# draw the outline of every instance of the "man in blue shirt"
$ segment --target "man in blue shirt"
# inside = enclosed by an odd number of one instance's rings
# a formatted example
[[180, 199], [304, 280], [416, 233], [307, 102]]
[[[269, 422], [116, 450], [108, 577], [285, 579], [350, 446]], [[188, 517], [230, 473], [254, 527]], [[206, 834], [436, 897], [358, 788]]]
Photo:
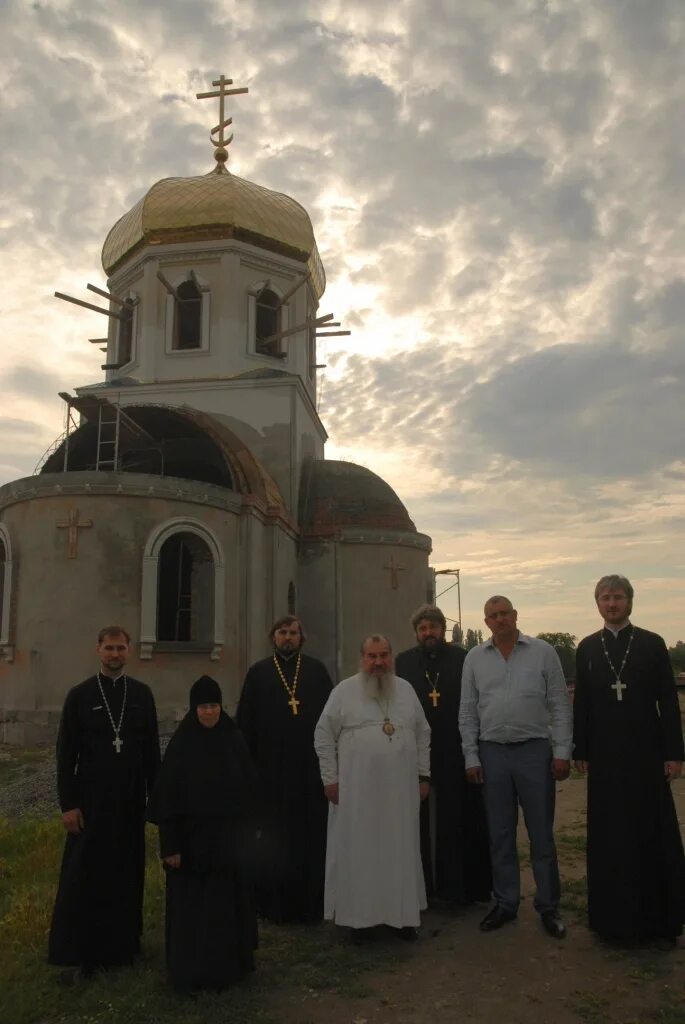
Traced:
[[543, 640], [521, 634], [517, 628], [517, 613], [509, 599], [497, 594], [485, 603], [485, 622], [493, 634], [489, 640], [470, 651], [464, 663], [459, 720], [467, 779], [474, 784], [483, 784], [488, 823], [495, 904], [479, 925], [482, 931], [492, 931], [516, 918], [520, 899], [520, 879], [516, 840], [519, 803], [522, 808], [531, 845], [531, 861], [536, 884], [535, 907], [548, 934], [562, 939], [567, 931], [559, 914], [560, 884], [553, 830], [556, 782], [569, 777], [572, 735], [572, 710], [563, 672], [555, 650]]

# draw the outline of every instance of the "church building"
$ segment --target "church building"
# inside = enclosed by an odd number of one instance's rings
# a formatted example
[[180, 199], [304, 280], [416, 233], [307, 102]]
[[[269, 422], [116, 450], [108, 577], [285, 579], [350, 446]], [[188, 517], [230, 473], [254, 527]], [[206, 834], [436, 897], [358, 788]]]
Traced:
[[382, 478], [359, 465], [324, 458], [326, 432], [317, 410], [317, 337], [340, 325], [319, 311], [326, 282], [309, 215], [296, 200], [229, 173], [224, 98], [237, 92], [223, 76], [213, 83], [220, 107], [220, 123], [213, 131], [215, 168], [202, 176], [159, 180], [108, 232], [101, 252], [108, 290], [88, 287], [107, 301], [100, 307], [55, 293], [99, 313], [108, 335], [98, 340], [106, 351], [103, 381], [59, 393], [67, 409], [67, 427], [32, 476], [0, 486], [0, 741], [29, 744], [53, 738], [66, 691], [94, 671], [97, 629], [112, 622], [123, 625], [133, 635], [129, 673], [152, 685], [164, 729], [183, 712], [190, 683], [205, 672], [220, 681], [229, 712], [235, 709], [246, 667], [269, 652], [267, 633], [274, 618], [293, 611], [304, 620], [307, 652], [324, 660], [334, 681], [357, 670], [360, 637], [372, 631], [388, 633], [397, 649], [411, 644], [410, 612], [433, 596], [430, 537], [418, 532], [398, 496]]

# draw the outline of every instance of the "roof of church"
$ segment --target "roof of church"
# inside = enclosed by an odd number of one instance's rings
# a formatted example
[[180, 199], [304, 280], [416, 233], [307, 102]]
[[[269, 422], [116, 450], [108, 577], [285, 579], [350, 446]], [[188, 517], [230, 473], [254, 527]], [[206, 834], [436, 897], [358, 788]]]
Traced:
[[133, 252], [144, 245], [204, 241], [214, 239], [235, 238], [307, 263], [313, 285], [319, 298], [325, 289], [325, 274], [318, 251], [310, 219], [305, 209], [294, 199], [236, 176], [220, 165], [207, 175], [180, 178], [172, 177], [160, 180], [112, 227], [104, 243], [102, 254], [103, 267], [109, 275]]
[[[257, 498], [268, 508], [283, 510], [285, 505], [278, 486], [263, 465], [229, 427], [216, 417], [187, 406], [176, 407], [148, 404], [126, 405], [120, 411], [117, 471], [169, 476], [211, 483]], [[117, 408], [103, 398], [91, 393], [71, 400], [82, 416], [82, 423], [69, 437], [66, 471], [94, 470], [103, 457], [98, 448], [99, 411], [104, 408], [107, 422], [112, 422]], [[65, 470], [65, 440], [47, 458], [39, 472], [52, 473]], [[107, 449], [105, 463], [111, 462], [111, 451]]]
[[328, 532], [332, 529], [347, 526], [377, 528], [416, 532], [416, 528], [405, 507], [395, 492], [385, 480], [366, 468], [352, 463], [333, 460], [309, 460], [303, 467], [299, 520], [301, 529], [306, 533]]

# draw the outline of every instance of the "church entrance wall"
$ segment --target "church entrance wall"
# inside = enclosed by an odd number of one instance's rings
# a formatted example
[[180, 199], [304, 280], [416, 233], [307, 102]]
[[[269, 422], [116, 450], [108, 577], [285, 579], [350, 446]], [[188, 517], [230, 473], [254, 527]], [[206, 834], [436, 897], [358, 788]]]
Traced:
[[[128, 672], [151, 685], [164, 729], [169, 730], [184, 711], [190, 684], [203, 673], [213, 675], [221, 684], [229, 710], [235, 707], [246, 667], [257, 649], [262, 657], [274, 604], [266, 582], [270, 579], [285, 609], [289, 583], [295, 576], [295, 537], [279, 520], [234, 492], [198, 482], [139, 474], [73, 473], [44, 474], [0, 487], [0, 523], [12, 538], [14, 569], [11, 598], [13, 662], [0, 660], [0, 741], [20, 743], [53, 740], [66, 691], [96, 670], [95, 644], [98, 630], [107, 623], [118, 623], [130, 631], [133, 643]], [[181, 532], [191, 556], [189, 638], [157, 642], [147, 652], [140, 643], [142, 583], [146, 544], [153, 530], [170, 521], [202, 523], [208, 537], [214, 537], [221, 552], [222, 590], [221, 643], [213, 634], [212, 594], [217, 566], [202, 537]]]

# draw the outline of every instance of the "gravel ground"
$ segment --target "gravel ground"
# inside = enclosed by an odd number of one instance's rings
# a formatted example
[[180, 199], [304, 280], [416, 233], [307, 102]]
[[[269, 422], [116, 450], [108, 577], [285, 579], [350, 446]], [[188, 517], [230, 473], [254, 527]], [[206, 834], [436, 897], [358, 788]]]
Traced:
[[[44, 763], [36, 763], [25, 766], [17, 766], [8, 778], [0, 778], [0, 816], [12, 818], [27, 816], [48, 816], [57, 812], [56, 785], [54, 757], [51, 751]], [[13, 755], [6, 750], [0, 750], [0, 761], [7, 762], [13, 761]]]
[[[7, 772], [0, 775], [0, 816], [15, 818], [26, 816], [43, 817], [59, 813], [57, 798], [54, 748], [45, 748], [45, 757], [23, 764], [20, 759], [22, 751], [15, 747], [0, 746], [0, 767], [8, 766]], [[159, 741], [163, 753], [169, 740], [169, 736], [162, 736]]]

